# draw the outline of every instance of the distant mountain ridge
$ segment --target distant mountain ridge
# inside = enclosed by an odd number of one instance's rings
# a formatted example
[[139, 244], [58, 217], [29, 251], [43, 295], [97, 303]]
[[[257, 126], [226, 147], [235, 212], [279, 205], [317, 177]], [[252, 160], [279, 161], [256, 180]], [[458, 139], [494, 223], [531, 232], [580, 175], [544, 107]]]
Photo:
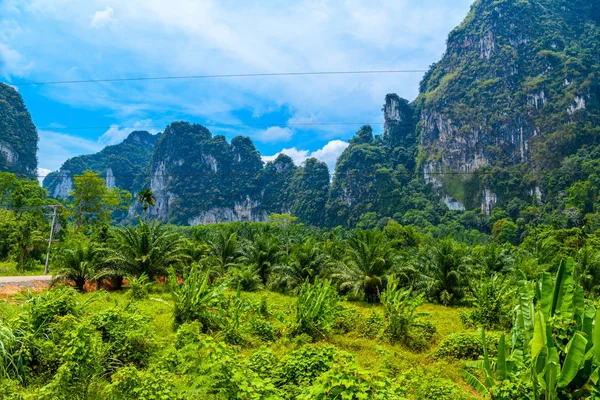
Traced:
[[[134, 192], [150, 186], [157, 196], [157, 205], [150, 212], [160, 219], [185, 224], [248, 220], [263, 221], [271, 212], [296, 214], [303, 222], [318, 226], [374, 226], [392, 218], [402, 223], [426, 227], [440, 223], [446, 211], [465, 211], [464, 226], [481, 227], [479, 214], [507, 217], [522, 225], [533, 221], [562, 226], [578, 226], [600, 213], [596, 206], [600, 192], [600, 111], [600, 3], [577, 0], [477, 0], [463, 23], [449, 34], [446, 54], [423, 77], [418, 98], [412, 103], [392, 93], [386, 96], [383, 112], [385, 123], [383, 135], [374, 135], [370, 126], [361, 127], [338, 160], [331, 183], [326, 165], [314, 159], [299, 168], [284, 154], [264, 166], [251, 139], [239, 136], [229, 142], [222, 136], [214, 136], [203, 126], [182, 122], [171, 123], [159, 138], [146, 146], [135, 142], [109, 147], [98, 154], [70, 159], [58, 173], [51, 174], [44, 183], [52, 195], [66, 195], [69, 182], [63, 177], [90, 168], [104, 175], [110, 183]], [[133, 204], [129, 216], [135, 216], [140, 210]], [[133, 165], [116, 163], [122, 158], [130, 161]], [[119, 176], [135, 176], [121, 181]]]

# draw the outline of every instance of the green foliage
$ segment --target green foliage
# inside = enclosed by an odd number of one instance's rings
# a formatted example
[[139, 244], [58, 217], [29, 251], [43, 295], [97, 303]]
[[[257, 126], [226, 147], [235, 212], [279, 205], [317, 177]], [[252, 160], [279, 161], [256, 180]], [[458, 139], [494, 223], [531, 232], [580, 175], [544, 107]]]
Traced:
[[477, 283], [470, 285], [470, 295], [466, 300], [470, 302], [473, 307], [473, 309], [461, 315], [461, 320], [466, 327], [475, 327], [482, 326], [488, 329], [509, 329], [511, 324], [511, 315], [513, 300], [514, 289], [511, 288], [512, 282], [505, 277], [495, 275], [490, 278], [483, 278]]
[[319, 376], [312, 387], [308, 388], [297, 398], [306, 400], [313, 399], [329, 399], [333, 398], [348, 399], [370, 399], [393, 400], [401, 400], [398, 387], [392, 383], [390, 379], [379, 374], [375, 374], [362, 370], [352, 362], [350, 364], [335, 364], [330, 370]]
[[167, 371], [154, 368], [149, 370], [139, 370], [133, 366], [127, 366], [118, 370], [111, 378], [111, 383], [107, 389], [108, 399], [116, 399], [149, 400], [183, 399], [183, 397], [178, 391], [176, 385], [174, 376]]
[[126, 280], [128, 281], [130, 287], [130, 291], [131, 295], [134, 300], [142, 300], [147, 298], [149, 294], [150, 289], [154, 286], [155, 282], [150, 282], [148, 276], [144, 273], [138, 277], [130, 276], [126, 276]]
[[185, 323], [197, 321], [202, 325], [204, 331], [211, 329], [218, 329], [220, 326], [220, 320], [223, 316], [219, 312], [224, 302], [224, 292], [227, 286], [227, 282], [217, 285], [212, 285], [209, 283], [210, 275], [209, 273], [202, 274], [197, 267], [194, 263], [190, 268], [189, 272], [185, 272], [181, 284], [178, 283], [178, 278], [173, 269], [169, 275], [169, 283], [174, 302], [174, 310], [173, 314], [175, 327]]
[[108, 346], [106, 352], [109, 361], [113, 364], [144, 366], [147, 364], [154, 347], [154, 337], [150, 323], [148, 318], [138, 314], [133, 310], [114, 308], [95, 314], [91, 319], [91, 324], [101, 335], [103, 340]]
[[76, 289], [82, 292], [86, 282], [92, 279], [96, 276], [101, 262], [101, 252], [97, 244], [90, 241], [84, 238], [79, 237], [63, 243], [55, 250], [53, 257], [53, 263], [58, 269], [53, 276], [53, 283], [69, 281], [73, 282]]
[[158, 277], [166, 275], [169, 268], [177, 266], [189, 259], [184, 249], [182, 236], [156, 221], [148, 223], [140, 220], [138, 227], [125, 227], [114, 231], [114, 238], [105, 252], [104, 263], [107, 269], [106, 273], [120, 276], [129, 275], [138, 277], [145, 273], [150, 281]]
[[385, 322], [384, 332], [386, 336], [391, 343], [399, 342], [410, 347], [418, 349], [424, 348], [435, 332], [435, 327], [432, 334], [427, 328], [423, 331], [415, 329], [424, 325], [418, 320], [427, 314], [417, 313], [416, 310], [423, 302], [424, 293], [413, 297], [412, 294], [412, 289], [402, 290], [398, 288], [398, 280], [393, 276], [388, 279], [386, 290], [381, 295], [381, 302], [384, 308]]
[[[474, 333], [455, 333], [451, 334], [443, 340], [440, 343], [434, 354], [436, 358], [446, 358], [462, 360], [476, 360], [483, 356], [483, 341], [480, 333], [472, 332]], [[487, 349], [490, 356], [495, 356], [497, 351], [499, 336], [493, 335], [487, 335], [486, 339]]]
[[74, 175], [73, 180], [73, 190], [68, 194], [72, 197], [69, 206], [77, 233], [85, 226], [89, 227], [94, 224], [110, 222], [112, 212], [118, 209], [125, 210], [131, 199], [131, 194], [124, 190], [117, 188], [109, 189], [106, 185], [106, 181], [97, 174], [92, 171], [87, 170], [81, 175]]
[[335, 323], [337, 316], [341, 309], [339, 304], [340, 300], [334, 288], [329, 280], [321, 280], [317, 279], [314, 284], [306, 281], [299, 292], [296, 304], [296, 316], [294, 330], [297, 334], [305, 333], [317, 338], [325, 339]]

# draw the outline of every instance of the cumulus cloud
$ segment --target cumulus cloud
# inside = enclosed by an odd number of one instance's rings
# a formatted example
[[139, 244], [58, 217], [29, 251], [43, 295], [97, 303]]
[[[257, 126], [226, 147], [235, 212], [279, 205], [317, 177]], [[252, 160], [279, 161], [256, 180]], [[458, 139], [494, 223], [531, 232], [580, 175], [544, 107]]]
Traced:
[[295, 164], [299, 166], [309, 158], [315, 158], [326, 163], [328, 166], [330, 171], [334, 171], [337, 160], [343, 151], [348, 147], [349, 143], [339, 140], [332, 140], [321, 149], [311, 152], [307, 150], [299, 150], [295, 147], [287, 149], [287, 148], [276, 154], [271, 156], [262, 156], [263, 163], [264, 162], [274, 161], [280, 153], [291, 157]]
[[283, 127], [273, 126], [253, 136], [260, 141], [266, 143], [270, 143], [285, 142], [291, 140], [295, 131], [287, 127]]
[[98, 143], [105, 145], [112, 145], [120, 143], [126, 138], [128, 137], [131, 132], [138, 130], [142, 130], [147, 131], [153, 134], [159, 133], [155, 127], [152, 127], [152, 120], [147, 119], [145, 120], [138, 121], [131, 126], [125, 127], [121, 127], [118, 125], [111, 125], [109, 129], [100, 136]]
[[4, 43], [0, 43], [0, 75], [8, 78], [10, 75], [17, 76], [25, 76], [33, 67], [33, 63], [28, 61], [17, 51]]
[[94, 28], [101, 28], [109, 24], [116, 22], [116, 19], [113, 18], [114, 12], [113, 8], [107, 6], [104, 11], [96, 11], [91, 21], [90, 26]]

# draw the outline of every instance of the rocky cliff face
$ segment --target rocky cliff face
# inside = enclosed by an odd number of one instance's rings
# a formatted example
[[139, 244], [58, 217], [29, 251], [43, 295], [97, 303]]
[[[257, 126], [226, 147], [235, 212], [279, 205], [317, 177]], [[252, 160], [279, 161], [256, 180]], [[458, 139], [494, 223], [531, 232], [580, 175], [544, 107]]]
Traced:
[[35, 179], [37, 174], [37, 158], [36, 156], [38, 137], [37, 131], [33, 123], [30, 115], [19, 93], [10, 86], [0, 83], [0, 171], [2, 171], [14, 173], [20, 177], [27, 177]]
[[134, 131], [122, 143], [107, 147], [98, 153], [71, 158], [65, 162], [59, 171], [53, 172], [44, 179], [43, 186], [53, 198], [67, 198], [72, 188], [73, 175], [80, 174], [86, 170], [92, 170], [104, 177], [109, 188], [118, 187], [132, 192], [144, 182], [148, 180], [148, 174], [147, 170], [154, 147], [159, 135], [152, 135], [145, 131]]
[[150, 186], [157, 199], [157, 206], [150, 210], [151, 214], [161, 219], [186, 224], [198, 224], [247, 220], [260, 222], [266, 218], [265, 210], [260, 210], [261, 191], [258, 186], [263, 165], [258, 152], [250, 139], [243, 137], [234, 138], [230, 145], [223, 136], [214, 136], [205, 128], [200, 125], [178, 122], [168, 126], [156, 146], [150, 165]]
[[[501, 183], [479, 178], [480, 184], [473, 192], [465, 191], [466, 183], [485, 166], [508, 168], [525, 163], [532, 172], [554, 167], [565, 157], [584, 144], [592, 144], [596, 141], [590, 127], [598, 123], [600, 92], [598, 80], [600, 47], [597, 2], [552, 0], [497, 1], [478, 0], [465, 21], [449, 35], [446, 52], [441, 61], [433, 65], [421, 83], [421, 94], [415, 103], [420, 111], [421, 170], [425, 180], [440, 188], [447, 194], [467, 204], [470, 197], [476, 196], [483, 211], [488, 213], [496, 202], [506, 200], [497, 196]], [[528, 191], [535, 191], [540, 178], [530, 178]]]

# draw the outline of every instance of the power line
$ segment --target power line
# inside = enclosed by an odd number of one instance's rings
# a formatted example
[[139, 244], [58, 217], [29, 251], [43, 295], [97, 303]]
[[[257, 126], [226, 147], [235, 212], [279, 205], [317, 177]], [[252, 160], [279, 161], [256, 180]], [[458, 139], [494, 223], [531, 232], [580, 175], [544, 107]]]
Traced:
[[351, 71], [326, 71], [304, 72], [259, 73], [227, 74], [203, 75], [175, 76], [149, 77], [113, 78], [77, 80], [26, 82], [9, 83], [10, 85], [15, 86], [50, 85], [63, 84], [96, 83], [115, 82], [148, 81], [173, 80], [196, 79], [231, 78], [262, 77], [295, 76], [342, 75], [379, 74], [414, 73], [424, 73], [429, 70], [422, 70], [417, 69], [413, 70], [373, 70]]
[[[111, 175], [110, 178], [130, 178], [157, 177], [161, 178], [176, 177], [263, 177], [292, 176], [299, 173], [305, 176], [336, 176], [335, 172], [312, 173], [300, 172], [299, 171], [286, 173], [265, 173], [261, 172], [255, 173], [205, 173], [183, 174], [172, 173], [166, 174], [150, 174], [144, 173], [132, 175]], [[467, 172], [463, 171], [444, 171], [442, 172], [428, 172], [423, 175], [432, 176], [463, 176], [461, 175], [471, 176], [475, 175], [482, 176], [502, 174], [508, 173], [505, 171], [490, 171], [486, 172], [482, 171]], [[373, 177], [379, 175], [376, 173], [361, 171], [348, 171], [337, 175], [346, 176], [364, 176]], [[565, 176], [590, 175], [589, 171], [576, 171], [572, 172], [554, 173], [551, 176]], [[75, 174], [62, 174], [60, 172], [52, 177], [57, 178], [72, 178], [76, 176], [82, 176], [83, 173]], [[390, 173], [395, 175], [412, 176], [417, 174], [414, 172], [402, 171], [390, 171]], [[48, 175], [34, 175], [34, 177], [41, 178], [47, 177]]]
[[[345, 125], [352, 126], [375, 125], [384, 125], [384, 122], [323, 122], [301, 123], [282, 123], [275, 122], [271, 123], [257, 123], [219, 124], [199, 124], [208, 128], [233, 127], [258, 127], [273, 126], [284, 127], [307, 126], [328, 126]], [[126, 126], [120, 126], [117, 124], [109, 126], [89, 126], [67, 127], [38, 127], [37, 130], [77, 130], [100, 129], [109, 129], [114, 127], [120, 129], [134, 129], [138, 130], [143, 129], [164, 129], [165, 125]]]

